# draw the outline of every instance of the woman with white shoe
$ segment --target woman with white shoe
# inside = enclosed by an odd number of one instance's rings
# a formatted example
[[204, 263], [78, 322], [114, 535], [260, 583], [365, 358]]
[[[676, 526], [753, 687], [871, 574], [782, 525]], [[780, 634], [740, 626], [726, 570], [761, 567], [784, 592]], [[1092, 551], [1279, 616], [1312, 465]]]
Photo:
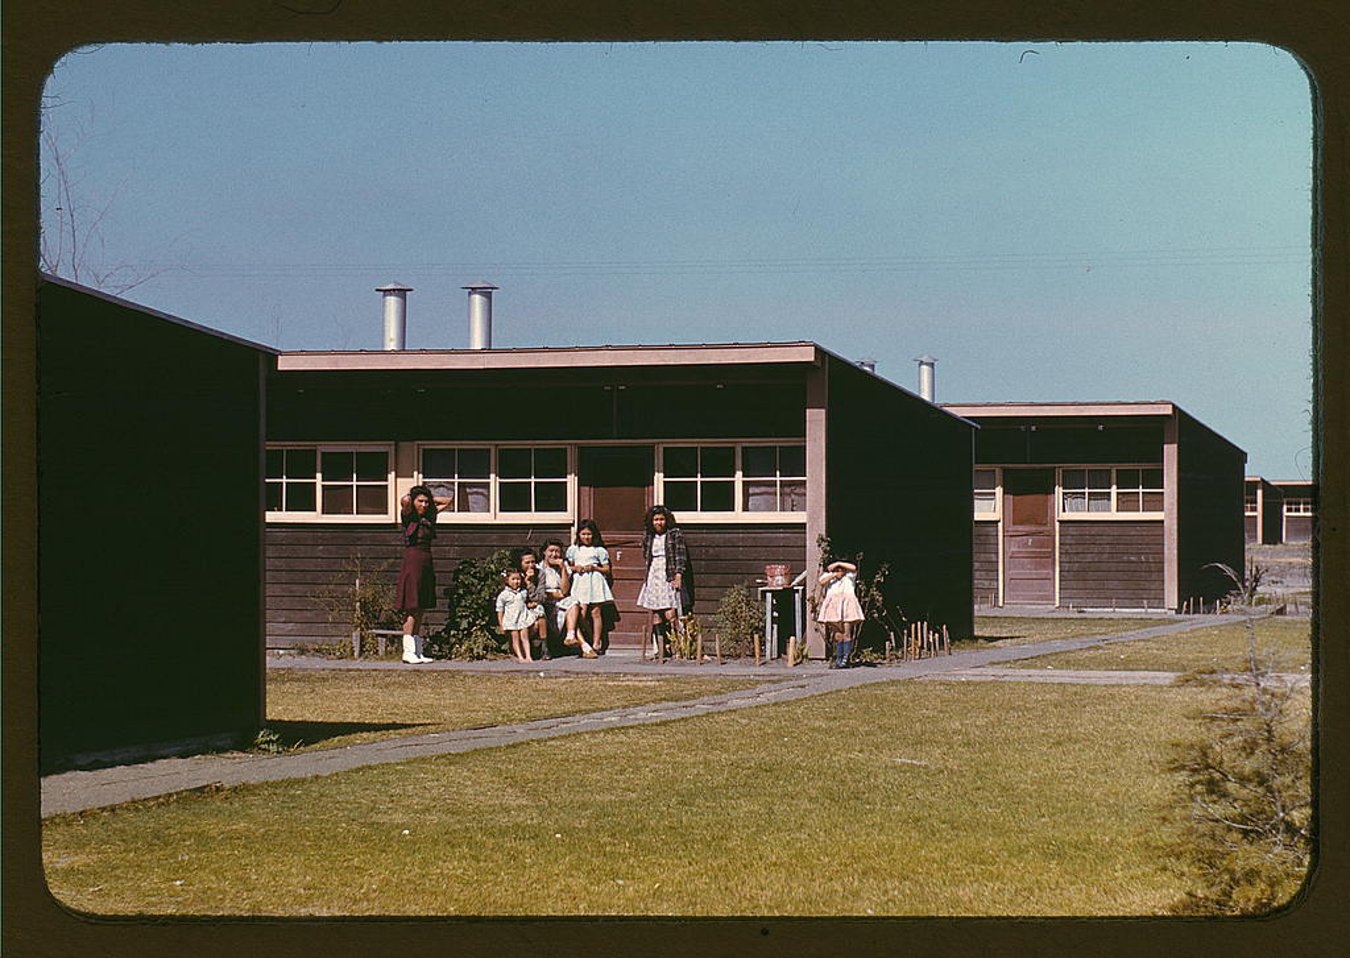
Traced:
[[431, 545], [436, 536], [436, 514], [453, 504], [451, 499], [434, 496], [427, 486], [417, 485], [401, 498], [401, 525], [405, 548], [397, 584], [396, 606], [403, 621], [403, 663], [421, 664], [433, 661], [423, 655], [423, 639], [418, 632], [426, 610], [436, 605], [436, 585], [432, 557]]

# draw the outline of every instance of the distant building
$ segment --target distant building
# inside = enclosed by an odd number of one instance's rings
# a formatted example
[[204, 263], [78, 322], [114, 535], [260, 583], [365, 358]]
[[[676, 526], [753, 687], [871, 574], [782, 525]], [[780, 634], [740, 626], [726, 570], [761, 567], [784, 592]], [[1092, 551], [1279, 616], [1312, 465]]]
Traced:
[[1282, 520], [1281, 541], [1288, 543], [1306, 543], [1312, 540], [1317, 510], [1317, 483], [1305, 480], [1276, 480], [1271, 483], [1279, 493], [1282, 505], [1281, 512]]
[[1250, 544], [1277, 544], [1283, 541], [1283, 521], [1282, 496], [1278, 488], [1262, 477], [1247, 476], [1245, 480], [1244, 507], [1245, 541]]
[[1244, 562], [1243, 500], [1245, 452], [1170, 402], [1110, 402], [1106, 403], [1006, 403], [946, 404], [944, 408], [981, 426], [976, 436], [974, 487], [974, 587], [977, 606], [1021, 606], [1179, 610], [1214, 601], [1231, 590], [1231, 582], [1210, 564], [1220, 562], [1240, 571]]
[[262, 462], [264, 389], [273, 351], [54, 277], [42, 276], [38, 292], [38, 515], [40, 760], [44, 769], [117, 762], [250, 742], [263, 723]]

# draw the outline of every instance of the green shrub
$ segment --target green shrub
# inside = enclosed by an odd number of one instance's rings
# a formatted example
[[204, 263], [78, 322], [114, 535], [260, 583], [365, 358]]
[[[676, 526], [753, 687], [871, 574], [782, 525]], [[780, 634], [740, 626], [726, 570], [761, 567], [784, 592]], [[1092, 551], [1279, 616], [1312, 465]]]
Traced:
[[712, 625], [721, 642], [721, 653], [729, 658], [753, 655], [756, 632], [762, 629], [763, 612], [748, 582], [727, 589], [723, 595], [713, 616]]
[[431, 657], [472, 660], [505, 656], [506, 638], [497, 631], [495, 599], [503, 587], [501, 571], [514, 566], [511, 550], [501, 549], [484, 558], [462, 560], [451, 573], [450, 584], [445, 590], [447, 605], [447, 618], [442, 631], [427, 638], [427, 650]]

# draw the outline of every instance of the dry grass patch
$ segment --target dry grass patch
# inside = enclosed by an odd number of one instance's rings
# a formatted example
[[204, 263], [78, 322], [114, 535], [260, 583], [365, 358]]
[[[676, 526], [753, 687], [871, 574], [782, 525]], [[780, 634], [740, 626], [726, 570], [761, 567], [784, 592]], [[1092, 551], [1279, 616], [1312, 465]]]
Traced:
[[565, 715], [665, 701], [679, 701], [754, 687], [763, 680], [669, 676], [488, 674], [445, 671], [268, 669], [267, 678], [267, 725], [280, 736], [280, 747], [323, 748], [346, 746], [394, 736], [517, 723]]
[[44, 822], [44, 859], [52, 892], [73, 908], [108, 914], [392, 915], [410, 914], [859, 915], [1144, 915], [1162, 913], [1184, 890], [1160, 816], [1177, 801], [1172, 779], [1161, 771], [1171, 740], [1197, 733], [1193, 710], [1208, 692], [1195, 688], [965, 685], [893, 682], [790, 703], [377, 767], [314, 779], [249, 786], [50, 819]]
[[961, 651], [1024, 645], [1056, 640], [1118, 634], [1166, 624], [1168, 620], [1156, 618], [1095, 618], [1058, 616], [1052, 617], [976, 615], [975, 620], [976, 635], [973, 639], [952, 642], [953, 649]]
[[[1188, 672], [1193, 671], [1242, 671], [1247, 665], [1248, 642], [1243, 621], [1237, 620], [1218, 625], [1202, 627], [1172, 634], [1048, 655], [1000, 664], [1007, 667], [1034, 669], [1089, 670], [1134, 670]], [[1307, 673], [1309, 669], [1311, 653], [1310, 621], [1296, 618], [1268, 617], [1256, 620], [1258, 652], [1267, 653], [1276, 671]]]

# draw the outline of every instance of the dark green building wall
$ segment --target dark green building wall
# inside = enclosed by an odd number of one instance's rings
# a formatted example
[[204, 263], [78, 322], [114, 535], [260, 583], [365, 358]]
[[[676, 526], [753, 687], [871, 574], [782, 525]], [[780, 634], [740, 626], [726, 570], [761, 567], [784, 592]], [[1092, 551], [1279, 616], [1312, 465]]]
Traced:
[[263, 387], [269, 352], [59, 281], [44, 281], [39, 292], [38, 462], [39, 466], [39, 692], [41, 760], [46, 769], [252, 738], [263, 720], [262, 578], [261, 574]]

